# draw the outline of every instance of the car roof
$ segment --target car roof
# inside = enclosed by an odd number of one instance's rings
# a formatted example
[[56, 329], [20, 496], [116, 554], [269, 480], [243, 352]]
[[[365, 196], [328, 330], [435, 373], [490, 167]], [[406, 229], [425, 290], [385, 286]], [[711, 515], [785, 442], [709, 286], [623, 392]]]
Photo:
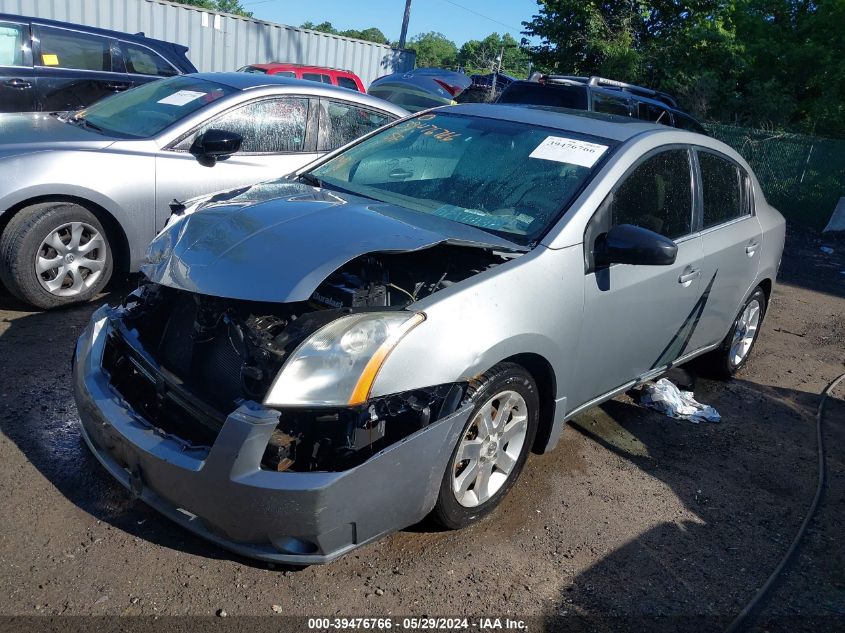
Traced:
[[175, 43], [148, 37], [142, 33], [130, 34], [132, 33], [99, 28], [71, 22], [47, 19], [21, 15], [0, 13], [0, 20], [24, 22], [30, 22], [47, 26], [51, 26], [74, 29], [83, 32], [111, 37], [131, 42], [144, 43], [148, 45], [153, 43], [170, 47], [186, 52], [190, 49], [189, 48]]
[[596, 93], [606, 96], [619, 98], [630, 99], [638, 103], [650, 104], [672, 113], [681, 115], [701, 126], [701, 124], [692, 115], [662, 100], [622, 89], [578, 82], [568, 83], [549, 83], [541, 84], [537, 82], [526, 80], [517, 80], [508, 85], [504, 90], [525, 86], [535, 86], [539, 89], [550, 89], [557, 90], [577, 88], [589, 92]]
[[392, 113], [398, 116], [405, 116], [409, 114], [406, 110], [394, 104], [367, 94], [329, 84], [274, 75], [239, 72], [211, 72], [207, 73], [196, 73], [189, 76], [221, 84], [242, 91], [271, 87], [288, 88], [291, 92], [304, 93], [329, 98], [333, 97], [358, 103]]
[[332, 73], [342, 73], [351, 75], [355, 75], [351, 70], [338, 68], [318, 66], [283, 62], [270, 62], [266, 63], [248, 64], [249, 67], [267, 70], [274, 70], [297, 69], [307, 71], [329, 72]]
[[591, 112], [587, 111], [526, 104], [498, 104], [469, 103], [445, 107], [442, 111], [531, 124], [601, 137], [622, 142], [645, 132], [665, 131], [680, 132], [675, 128], [627, 117]]

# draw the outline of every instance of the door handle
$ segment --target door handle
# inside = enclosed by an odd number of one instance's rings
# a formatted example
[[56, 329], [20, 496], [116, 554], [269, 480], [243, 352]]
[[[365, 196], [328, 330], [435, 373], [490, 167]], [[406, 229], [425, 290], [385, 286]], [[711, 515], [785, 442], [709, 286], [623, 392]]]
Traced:
[[755, 241], [750, 241], [745, 249], [746, 253], [749, 257], [753, 256], [759, 246], [759, 242]]
[[678, 284], [685, 284], [692, 281], [700, 276], [700, 269], [692, 269], [680, 275], [678, 279]]
[[128, 83], [107, 83], [106, 86], [109, 90], [118, 91], [122, 91], [128, 89], [131, 85]]
[[32, 86], [31, 82], [18, 78], [13, 78], [5, 81], [4, 84], [5, 86], [18, 89], [24, 89], [31, 88]]

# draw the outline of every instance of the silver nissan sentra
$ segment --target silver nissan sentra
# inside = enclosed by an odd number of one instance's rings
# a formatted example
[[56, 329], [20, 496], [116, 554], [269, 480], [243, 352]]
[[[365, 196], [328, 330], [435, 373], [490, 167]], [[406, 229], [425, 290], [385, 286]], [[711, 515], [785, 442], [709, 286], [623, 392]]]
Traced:
[[706, 136], [627, 119], [531, 107], [473, 104], [432, 110], [374, 132], [283, 179], [189, 201], [152, 243], [142, 269], [146, 280], [120, 306], [99, 308], [76, 346], [74, 384], [84, 438], [105, 468], [136, 495], [181, 525], [235, 552], [261, 559], [301, 564], [326, 562], [360, 545], [431, 515], [447, 528], [461, 528], [491, 512], [516, 481], [530, 451], [543, 453], [555, 447], [567, 418], [701, 354], [715, 372], [729, 377], [746, 363], [768, 305], [783, 249], [785, 220], [767, 202], [748, 164], [730, 148]]
[[152, 82], [108, 98], [77, 112], [0, 114], [0, 281], [17, 297], [37, 307], [47, 309], [87, 300], [103, 290], [114, 270], [136, 272], [148, 244], [169, 218], [173, 197], [186, 198], [253, 183], [286, 174], [372, 130], [409, 114], [400, 107], [354, 91], [315, 82], [244, 73], [205, 73], [173, 77]]

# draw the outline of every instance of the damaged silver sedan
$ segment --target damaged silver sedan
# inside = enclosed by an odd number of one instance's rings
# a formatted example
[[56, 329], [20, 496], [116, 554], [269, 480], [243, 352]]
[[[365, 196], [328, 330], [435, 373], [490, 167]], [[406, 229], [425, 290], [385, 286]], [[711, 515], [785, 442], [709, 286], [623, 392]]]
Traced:
[[84, 438], [101, 463], [132, 492], [176, 522], [233, 551], [260, 559], [300, 564], [327, 562], [366, 542], [431, 516], [447, 528], [460, 528], [491, 512], [515, 482], [529, 454], [554, 448], [567, 418], [701, 354], [723, 376], [736, 372], [747, 360], [771, 295], [784, 240], [784, 220], [766, 201], [749, 166], [731, 149], [709, 137], [617, 117], [572, 115], [539, 108], [477, 104], [438, 109], [388, 126], [286, 178], [194, 200], [153, 240], [143, 270], [146, 280], [120, 306], [99, 308], [76, 346], [74, 384]]

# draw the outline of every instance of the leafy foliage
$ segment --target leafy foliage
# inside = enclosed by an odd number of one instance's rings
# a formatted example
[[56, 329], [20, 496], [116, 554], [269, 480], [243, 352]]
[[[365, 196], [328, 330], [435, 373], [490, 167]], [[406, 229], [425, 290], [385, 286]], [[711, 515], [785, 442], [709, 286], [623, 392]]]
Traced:
[[616, 3], [593, 0], [538, 0], [538, 13], [525, 25], [525, 34], [540, 37], [540, 43], [530, 49], [536, 64], [564, 74], [601, 75], [663, 89], [678, 96], [683, 106], [699, 118], [751, 126], [798, 130], [845, 137], [845, 0], [624, 0]]
[[369, 41], [381, 44], [390, 44], [390, 42], [381, 30], [375, 27], [371, 27], [363, 30], [358, 30], [352, 29], [341, 31], [336, 30], [331, 22], [326, 21], [318, 24], [308, 21], [301, 25], [300, 27], [321, 32]]
[[245, 17], [252, 17], [253, 13], [245, 9], [242, 5], [240, 0], [173, 0], [181, 4], [199, 7], [211, 11], [227, 13], [233, 14]]
[[500, 54], [502, 56], [501, 65], [501, 72], [514, 76], [523, 77], [527, 76], [529, 61], [528, 52], [509, 34], [501, 35], [494, 33], [481, 40], [469, 40], [460, 49], [457, 56], [457, 62], [469, 74], [482, 74], [489, 73], [497, 67]]
[[457, 62], [458, 50], [456, 44], [441, 33], [435, 32], [428, 32], [412, 37], [407, 46], [416, 52], [416, 67], [440, 67], [449, 68], [454, 66]]

